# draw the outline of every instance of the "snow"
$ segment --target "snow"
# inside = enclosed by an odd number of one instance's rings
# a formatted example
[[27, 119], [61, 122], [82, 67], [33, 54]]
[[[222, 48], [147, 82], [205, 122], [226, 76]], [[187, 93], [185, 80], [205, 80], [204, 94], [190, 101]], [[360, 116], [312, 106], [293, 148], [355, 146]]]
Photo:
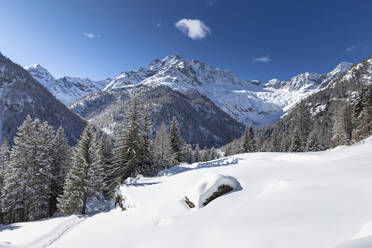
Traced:
[[[289, 248], [372, 248], [372, 165], [370, 161], [372, 146], [372, 137], [360, 143], [349, 147], [345, 146], [322, 152], [300, 153], [261, 153], [241, 154], [202, 163], [184, 164], [169, 169], [152, 178], [139, 177], [122, 186], [120, 191], [127, 200], [128, 210], [122, 211], [118, 208], [91, 216], [69, 227], [67, 232], [61, 232], [70, 217], [64, 217], [0, 227], [0, 242], [10, 242], [16, 247], [22, 247], [36, 240], [54, 240], [54, 242], [45, 242], [50, 248], [83, 247], [155, 247], [214, 247]], [[241, 189], [218, 198], [202, 208], [189, 209], [184, 202], [184, 196], [191, 191], [201, 196], [204, 190], [197, 190], [203, 182], [212, 186], [224, 176], [231, 176], [239, 182]], [[59, 233], [55, 239], [45, 239], [51, 233]]]
[[240, 185], [238, 181], [234, 177], [213, 173], [208, 173], [204, 175], [197, 183], [186, 195], [189, 200], [198, 208], [204, 207], [203, 203], [217, 191], [219, 186], [223, 185], [227, 185], [231, 187], [234, 191], [240, 189]]
[[[291, 78], [288, 82], [277, 79], [273, 79], [264, 84], [256, 80], [243, 80], [229, 70], [224, 70], [213, 67], [197, 60], [186, 61], [178, 55], [170, 55], [161, 60], [157, 59], [153, 61], [146, 67], [141, 67], [136, 71], [121, 72], [115, 79], [109, 79], [98, 81], [73, 77], [64, 77], [56, 80], [46, 69], [39, 65], [26, 67], [32, 76], [42, 84], [58, 99], [66, 105], [70, 105], [82, 98], [98, 91], [126, 90], [130, 92], [133, 88], [140, 86], [152, 87], [167, 86], [186, 95], [195, 90], [209, 98], [222, 110], [238, 121], [247, 125], [252, 124], [256, 129], [273, 123], [279, 119], [300, 100], [324, 88], [342, 73], [350, 68], [351, 63], [342, 62], [327, 74], [322, 74], [305, 72]], [[371, 82], [371, 76], [361, 79], [367, 82]]]
[[57, 79], [52, 76], [47, 69], [38, 64], [24, 68], [31, 74], [31, 76], [38, 81], [46, 88], [59, 100], [66, 105], [72, 104], [74, 102], [83, 97], [96, 92], [103, 89], [111, 79], [109, 79], [98, 81], [94, 81], [87, 78], [68, 77], [64, 77]]
[[126, 89], [143, 85], [149, 87], [167, 86], [182, 93], [187, 95], [189, 91], [197, 90], [201, 94], [206, 96], [216, 104], [221, 109], [238, 121], [248, 125], [252, 124], [256, 128], [265, 126], [278, 120], [287, 111], [302, 99], [316, 92], [325, 87], [334, 79], [349, 68], [352, 64], [345, 62], [340, 63], [334, 70], [327, 74], [319, 74], [306, 72], [293, 77], [287, 82], [276, 79], [269, 80], [265, 85], [255, 80], [244, 80], [238, 77], [230, 71], [218, 69], [196, 60], [186, 61], [182, 59], [179, 55], [170, 55], [161, 60], [155, 60], [149, 64], [148, 68], [142, 67], [137, 71], [123, 72], [116, 78], [109, 83], [103, 90], [108, 91], [118, 89]]
[[327, 104], [320, 104], [322, 105], [314, 106], [316, 107], [310, 109], [312, 117], [315, 117], [317, 115], [321, 112], [325, 110], [327, 106], [325, 105]]
[[70, 216], [68, 217], [64, 217], [48, 219], [37, 221], [30, 222], [20, 223], [4, 226], [0, 226], [0, 248], [3, 243], [7, 243], [8, 246], [13, 247], [14, 244], [18, 247], [36, 248], [45, 247], [52, 243], [60, 237], [65, 233], [71, 228], [84, 219], [76, 216]]

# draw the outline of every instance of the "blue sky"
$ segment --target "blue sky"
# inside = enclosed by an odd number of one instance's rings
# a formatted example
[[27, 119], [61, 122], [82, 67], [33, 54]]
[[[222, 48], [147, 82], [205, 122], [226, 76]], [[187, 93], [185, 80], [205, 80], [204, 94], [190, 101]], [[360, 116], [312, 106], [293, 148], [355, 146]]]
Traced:
[[304, 71], [328, 72], [342, 61], [357, 62], [372, 54], [372, 0], [337, 1], [267, 0], [252, 1], [224, 0], [142, 0], [124, 1], [104, 0], [66, 0], [62, 1], [46, 0], [2, 0], [0, 20], [0, 51], [14, 61], [24, 66], [40, 63], [57, 77], [65, 75], [101, 79], [117, 76], [121, 71], [136, 70], [139, 66], [146, 65], [154, 59], [177, 53], [187, 59], [197, 59], [217, 67], [231, 70], [244, 79], [256, 79], [264, 81], [275, 77], [284, 80]]

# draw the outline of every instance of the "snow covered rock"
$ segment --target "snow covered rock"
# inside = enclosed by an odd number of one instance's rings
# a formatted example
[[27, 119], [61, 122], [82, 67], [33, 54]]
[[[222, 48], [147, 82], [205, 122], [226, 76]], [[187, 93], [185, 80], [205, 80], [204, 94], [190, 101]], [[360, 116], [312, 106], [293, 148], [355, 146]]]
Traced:
[[240, 184], [236, 178], [215, 173], [207, 173], [202, 177], [192, 190], [189, 191], [186, 196], [185, 199], [186, 204], [191, 208], [195, 207], [200, 208], [205, 206], [212, 201], [217, 198], [225, 194], [234, 190], [237, 190], [241, 188]]
[[59, 100], [66, 105], [68, 105], [74, 102], [83, 97], [101, 90], [113, 79], [109, 78], [105, 80], [98, 81], [94, 81], [87, 78], [67, 77], [64, 77], [57, 79], [52, 76], [47, 69], [38, 64], [24, 68], [31, 74], [31, 76], [38, 81], [45, 87]]

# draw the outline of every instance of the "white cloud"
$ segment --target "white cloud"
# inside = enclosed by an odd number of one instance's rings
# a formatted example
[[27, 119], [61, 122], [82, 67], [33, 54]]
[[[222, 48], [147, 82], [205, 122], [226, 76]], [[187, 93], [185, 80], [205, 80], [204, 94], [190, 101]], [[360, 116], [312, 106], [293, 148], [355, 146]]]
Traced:
[[216, 1], [217, 0], [206, 0], [207, 4], [209, 7], [213, 7], [215, 5]]
[[86, 36], [86, 37], [91, 39], [98, 38], [101, 36], [96, 34], [85, 32], [84, 31], [83, 35]]
[[267, 63], [271, 61], [271, 57], [268, 55], [266, 56], [262, 56], [254, 58], [253, 57], [253, 61], [257, 62], [266, 63]]
[[344, 50], [347, 52], [351, 52], [356, 50], [360, 47], [358, 46], [352, 46], [348, 47]]
[[196, 19], [185, 19], [185, 18], [175, 23], [175, 27], [186, 35], [190, 38], [194, 40], [197, 39], [202, 39], [206, 37], [207, 35], [211, 34], [211, 30], [200, 20]]
[[160, 28], [162, 25], [162, 21], [159, 21], [156, 23], [156, 27]]
[[364, 50], [362, 51], [368, 50], [368, 46], [353, 45], [353, 46], [348, 47], [344, 50], [347, 52], [351, 52], [350, 53], [355, 51]]

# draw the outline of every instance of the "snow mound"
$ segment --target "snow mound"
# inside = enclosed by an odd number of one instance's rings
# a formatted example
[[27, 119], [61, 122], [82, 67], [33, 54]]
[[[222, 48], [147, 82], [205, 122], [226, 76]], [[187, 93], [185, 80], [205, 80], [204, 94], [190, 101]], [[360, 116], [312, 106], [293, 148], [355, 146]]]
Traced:
[[369, 237], [366, 237], [350, 241], [338, 246], [332, 248], [371, 248], [372, 246], [372, 236], [367, 236]]
[[12, 247], [10, 243], [6, 243], [0, 242], [0, 248], [11, 248], [15, 247], [13, 245]]
[[371, 220], [367, 222], [363, 225], [363, 226], [359, 232], [354, 238], [354, 239], [358, 239], [363, 238], [369, 236], [371, 236], [372, 238], [372, 220]]
[[219, 191], [220, 187], [224, 186], [230, 186], [234, 192], [235, 191], [241, 189], [240, 183], [238, 182], [236, 178], [215, 173], [207, 173], [199, 180], [195, 187], [190, 190], [186, 195], [187, 199], [193, 203], [194, 203], [197, 208], [203, 207], [211, 200], [207, 200], [213, 196], [213, 194]]

